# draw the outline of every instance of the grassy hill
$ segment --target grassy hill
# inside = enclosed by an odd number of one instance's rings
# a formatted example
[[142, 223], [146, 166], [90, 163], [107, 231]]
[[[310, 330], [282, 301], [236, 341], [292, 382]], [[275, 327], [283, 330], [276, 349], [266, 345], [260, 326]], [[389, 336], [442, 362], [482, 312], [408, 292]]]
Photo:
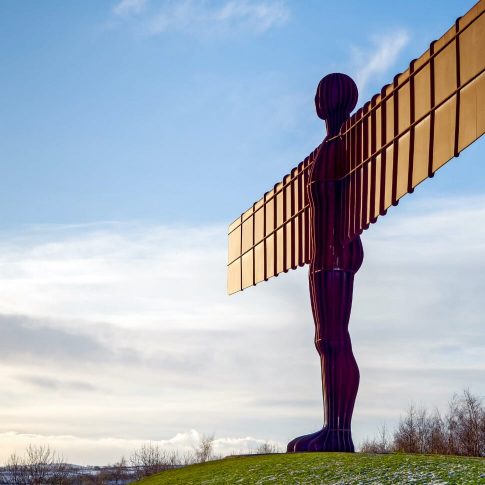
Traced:
[[166, 471], [136, 483], [142, 485], [191, 485], [202, 484], [206, 485], [283, 484], [325, 484], [354, 485], [419, 484], [434, 485], [456, 484], [462, 485], [467, 484], [474, 485], [485, 484], [485, 459], [428, 455], [393, 454], [387, 455], [328, 453], [260, 455], [241, 457], [233, 457], [202, 464], [192, 465], [181, 469]]

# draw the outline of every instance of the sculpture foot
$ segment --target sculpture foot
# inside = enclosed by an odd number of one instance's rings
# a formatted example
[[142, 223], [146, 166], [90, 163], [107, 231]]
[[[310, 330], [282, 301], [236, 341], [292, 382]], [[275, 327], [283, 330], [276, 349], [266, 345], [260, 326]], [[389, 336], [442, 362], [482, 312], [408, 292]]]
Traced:
[[289, 443], [287, 447], [287, 452], [355, 452], [350, 430], [336, 429], [329, 429], [325, 426], [323, 429], [315, 433], [296, 438]]
[[288, 443], [287, 448], [287, 453], [296, 452], [301, 452], [308, 451], [308, 444], [325, 430], [327, 428], [323, 428], [323, 429], [313, 433], [297, 437]]
[[355, 452], [350, 430], [338, 429], [323, 429], [325, 430], [308, 443], [308, 451], [321, 452]]

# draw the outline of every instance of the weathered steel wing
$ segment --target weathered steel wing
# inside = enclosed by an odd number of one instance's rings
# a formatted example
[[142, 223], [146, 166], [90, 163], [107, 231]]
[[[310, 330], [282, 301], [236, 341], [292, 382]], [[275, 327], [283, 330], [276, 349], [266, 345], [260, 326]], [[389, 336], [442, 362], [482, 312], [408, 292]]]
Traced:
[[395, 77], [392, 84], [386, 86], [347, 121], [341, 131], [347, 145], [349, 165], [346, 178], [347, 189], [346, 236], [350, 239], [365, 229], [404, 195], [413, 191], [416, 186], [428, 177], [432, 177], [437, 170], [483, 134], [485, 129], [485, 0], [477, 4], [437, 41], [418, 59], [410, 63], [409, 69]]
[[[481, 0], [462, 17], [418, 59], [411, 62], [409, 69], [394, 77], [394, 82], [384, 88], [345, 122], [339, 135], [345, 139], [348, 156], [348, 164], [343, 179], [345, 186], [344, 200], [346, 217], [343, 238], [349, 240], [362, 232], [392, 205], [396, 205], [401, 197], [413, 191], [416, 186], [428, 177], [432, 177], [437, 170], [483, 134], [485, 129], [485, 0]], [[305, 187], [310, 167], [319, 148], [296, 167], [250, 208], [229, 226], [228, 291], [231, 294], [287, 271], [310, 262], [312, 250], [309, 241], [309, 209]]]
[[229, 226], [228, 283], [228, 290], [230, 294], [256, 284], [280, 273], [308, 263], [311, 257], [309, 239], [309, 208], [305, 188], [307, 182], [308, 168], [313, 162], [315, 151], [296, 167], [250, 208]]

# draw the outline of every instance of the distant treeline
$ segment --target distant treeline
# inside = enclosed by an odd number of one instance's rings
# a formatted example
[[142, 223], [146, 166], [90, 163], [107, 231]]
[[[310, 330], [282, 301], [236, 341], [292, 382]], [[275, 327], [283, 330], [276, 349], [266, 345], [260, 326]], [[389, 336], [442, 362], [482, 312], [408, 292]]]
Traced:
[[[128, 459], [122, 458], [116, 464], [104, 466], [79, 466], [66, 463], [65, 459], [47, 445], [36, 446], [29, 445], [22, 456], [11, 454], [4, 466], [0, 468], [0, 485], [124, 485], [159, 472], [192, 464], [204, 462], [222, 457], [214, 454], [214, 435], [203, 435], [198, 444], [191, 452], [182, 454], [176, 451], [165, 450], [155, 443], [146, 443], [134, 451]], [[248, 450], [248, 453], [275, 453], [280, 451], [277, 446], [269, 442], [261, 443], [255, 450]]]
[[182, 455], [175, 451], [168, 451], [153, 443], [144, 444], [133, 452], [128, 460], [123, 457], [116, 464], [104, 466], [79, 466], [66, 463], [64, 458], [47, 445], [36, 446], [32, 445], [28, 446], [23, 456], [12, 454], [0, 471], [0, 485], [124, 485], [139, 479], [165, 470], [211, 459], [213, 438], [203, 437], [200, 444], [193, 452]]
[[390, 435], [385, 426], [380, 429], [377, 438], [367, 439], [361, 444], [361, 451], [371, 453], [384, 453], [395, 452], [474, 456], [481, 457], [485, 456], [485, 409], [482, 399], [472, 394], [469, 390], [465, 390], [461, 395], [454, 395], [450, 401], [447, 412], [443, 416], [436, 408], [432, 411], [411, 405], [405, 415], [401, 418], [397, 429]]

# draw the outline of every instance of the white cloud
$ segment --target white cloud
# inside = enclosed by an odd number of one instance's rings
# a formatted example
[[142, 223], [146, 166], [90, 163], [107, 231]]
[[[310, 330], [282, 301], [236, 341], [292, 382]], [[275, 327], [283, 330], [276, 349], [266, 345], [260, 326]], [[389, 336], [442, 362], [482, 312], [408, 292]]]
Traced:
[[[165, 450], [178, 452], [181, 458], [186, 454], [193, 453], [203, 435], [195, 429], [191, 429], [185, 432], [181, 432], [166, 440], [149, 440], [114, 438], [109, 437], [97, 438], [91, 438], [69, 435], [26, 434], [11, 432], [0, 433], [0, 452], [7, 449], [9, 453], [23, 454], [27, 444], [40, 446], [48, 444], [54, 450], [62, 450], [62, 456], [67, 462], [72, 457], [82, 455], [83, 459], [76, 463], [86, 465], [115, 463], [123, 456], [128, 459], [135, 449], [139, 449], [143, 445], [148, 443], [161, 447]], [[214, 454], [219, 455], [227, 455], [237, 453], [250, 453], [266, 441], [248, 436], [240, 438], [218, 437], [214, 438]], [[280, 447], [284, 444], [269, 440], [270, 444]], [[101, 455], [103, 460], [98, 460]]]
[[[197, 286], [199, 282], [193, 278], [194, 274], [206, 277], [212, 288], [223, 295], [224, 289], [224, 265], [219, 259], [225, 243], [223, 228], [197, 228], [138, 227], [134, 226], [119, 228], [106, 226], [85, 231], [50, 228], [44, 229], [42, 234], [36, 231], [23, 234], [16, 245], [8, 246], [0, 243], [1, 280], [0, 285], [6, 291], [0, 303], [0, 313], [20, 313], [59, 318], [81, 318], [86, 321], [97, 322], [102, 321], [122, 325], [124, 321], [129, 325], [135, 317], [139, 325], [158, 324], [163, 315], [177, 316], [175, 321], [170, 320], [167, 324], [173, 325], [180, 321], [188, 323], [197, 315], [197, 308], [203, 309], [207, 291]], [[180, 310], [188, 297], [195, 306], [189, 311], [174, 312], [175, 307]], [[21, 302], [25, 293], [30, 295], [28, 302]], [[22, 239], [31, 242], [22, 246]]]
[[[102, 224], [76, 227], [42, 227], [0, 235], [0, 386], [2, 390], [0, 422], [0, 461], [6, 459], [14, 443], [19, 451], [31, 440], [51, 442], [59, 451], [77, 463], [114, 461], [144, 440], [191, 444], [188, 429], [217, 434], [219, 450], [245, 449], [255, 440], [273, 439], [282, 444], [299, 433], [310, 432], [321, 423], [321, 397], [318, 358], [313, 346], [313, 325], [309, 306], [306, 269], [301, 269], [228, 298], [225, 291], [225, 226], [177, 227]], [[408, 211], [405, 202], [363, 235], [366, 258], [357, 276], [351, 328], [354, 349], [361, 371], [361, 384], [354, 417], [354, 436], [357, 443], [385, 420], [391, 428], [411, 400], [444, 407], [451, 393], [469, 385], [472, 391], [484, 396], [485, 346], [483, 316], [485, 228], [476, 222], [485, 219], [485, 198], [466, 198], [415, 202]]]
[[354, 46], [352, 50], [353, 67], [354, 77], [360, 93], [364, 95], [369, 79], [376, 77], [380, 78], [381, 75], [388, 74], [389, 69], [394, 66], [399, 55], [409, 41], [409, 35], [407, 31], [403, 29], [398, 29], [391, 33], [372, 37], [369, 48], [365, 48]]
[[[128, 459], [135, 450], [148, 443], [159, 446], [165, 450], [178, 452], [181, 458], [194, 452], [203, 436], [199, 431], [192, 429], [185, 432], [178, 433], [171, 438], [164, 440], [145, 440], [114, 438], [88, 438], [80, 436], [69, 435], [25, 434], [12, 432], [0, 433], [0, 452], [5, 451], [5, 456], [14, 453], [21, 456], [28, 445], [40, 446], [48, 444], [54, 450], [62, 450], [62, 456], [67, 462], [72, 457], [82, 455], [83, 459], [76, 464], [84, 465], [116, 463], [123, 456]], [[249, 435], [241, 438], [215, 437], [214, 442], [214, 454], [226, 456], [237, 453], [250, 453], [255, 451], [265, 440], [254, 438]], [[283, 448], [284, 444], [269, 440], [270, 444]], [[98, 460], [101, 455], [103, 457], [102, 461]]]
[[262, 32], [268, 30], [274, 26], [280, 26], [287, 22], [289, 15], [289, 9], [280, 1], [261, 1], [233, 0], [224, 4], [218, 11], [214, 11], [214, 19], [219, 22], [225, 22], [230, 24], [234, 22], [241, 22], [246, 23], [257, 31]]
[[[168, 0], [157, 2], [152, 2], [151, 8], [146, 8], [146, 2], [139, 0], [123, 0], [113, 8], [115, 16], [121, 17], [128, 21], [136, 21], [136, 28], [144, 34], [157, 35], [168, 32], [178, 32], [194, 35], [214, 35], [242, 32], [263, 33], [274, 27], [283, 26], [288, 20], [291, 13], [283, 0], [227, 0], [223, 2], [210, 2], [203, 0]], [[145, 15], [140, 15], [143, 10]]]
[[114, 15], [120, 17], [125, 18], [134, 15], [138, 15], [143, 11], [147, 4], [147, 0], [120, 0], [113, 8]]

